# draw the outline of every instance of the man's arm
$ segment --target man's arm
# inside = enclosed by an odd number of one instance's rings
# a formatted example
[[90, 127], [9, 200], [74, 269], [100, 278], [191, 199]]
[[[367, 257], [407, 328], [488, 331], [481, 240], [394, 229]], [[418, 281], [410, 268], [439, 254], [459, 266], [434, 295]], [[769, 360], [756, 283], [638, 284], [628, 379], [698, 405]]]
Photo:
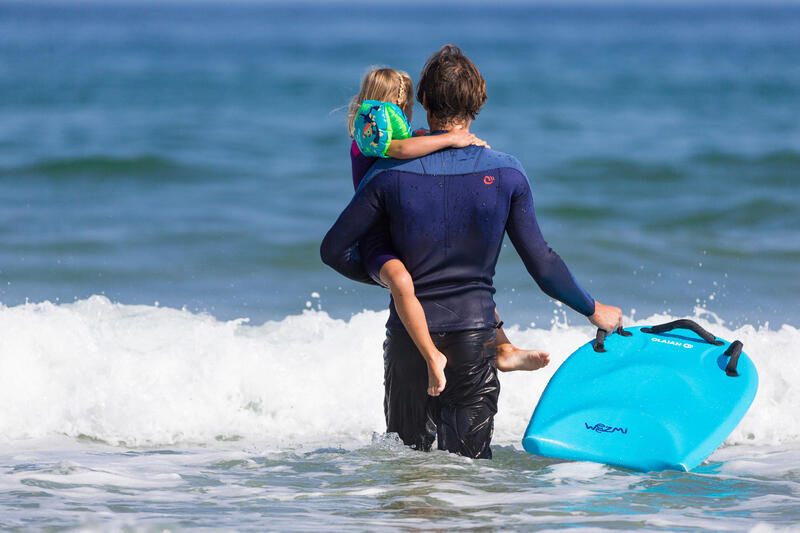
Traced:
[[372, 179], [368, 184], [359, 190], [328, 232], [321, 243], [320, 254], [323, 262], [344, 276], [359, 282], [371, 284], [376, 284], [365, 270], [363, 263], [356, 255], [356, 244], [381, 217], [384, 213], [383, 206], [377, 179]]
[[465, 147], [473, 144], [490, 148], [486, 142], [458, 125], [450, 131], [442, 134], [410, 137], [403, 139], [392, 139], [386, 151], [386, 156], [398, 159], [410, 159], [420, 157], [448, 147], [459, 148]]
[[527, 180], [522, 174], [521, 181], [516, 187], [512, 196], [506, 229], [512, 243], [522, 259], [528, 271], [542, 290], [549, 296], [562, 302], [583, 315], [590, 317], [595, 314], [595, 300], [578, 285], [560, 256], [548, 246], [544, 239], [535, 216], [532, 193]]
[[513, 244], [525, 263], [527, 269], [545, 293], [585, 315], [593, 325], [608, 332], [622, 326], [622, 313], [620, 308], [603, 304], [591, 298], [576, 282], [561, 258], [550, 248], [544, 240], [535, 217], [531, 190], [526, 178], [521, 174], [521, 182], [517, 187], [512, 197], [510, 211], [506, 229]]

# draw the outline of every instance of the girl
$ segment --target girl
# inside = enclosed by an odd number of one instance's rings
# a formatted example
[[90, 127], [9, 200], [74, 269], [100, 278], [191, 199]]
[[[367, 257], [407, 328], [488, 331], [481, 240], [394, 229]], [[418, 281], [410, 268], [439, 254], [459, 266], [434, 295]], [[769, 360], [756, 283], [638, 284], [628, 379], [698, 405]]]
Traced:
[[[441, 149], [463, 147], [473, 144], [489, 148], [485, 142], [463, 129], [455, 129], [444, 134], [428, 136], [418, 131], [412, 137], [409, 123], [414, 106], [412, 82], [407, 73], [393, 69], [372, 69], [364, 78], [359, 94], [351, 100], [347, 117], [350, 136], [354, 139], [351, 149], [353, 183], [356, 190], [377, 157], [404, 159], [420, 157]], [[435, 347], [428, 330], [424, 310], [415, 295], [413, 280], [402, 262], [392, 249], [386, 232], [379, 228], [372, 231], [359, 245], [365, 269], [391, 291], [396, 310], [408, 333], [425, 360], [428, 368], [428, 395], [438, 396], [446, 386], [444, 370], [448, 359]], [[502, 329], [496, 310], [498, 323], [497, 342], [497, 366], [500, 371], [523, 370], [534, 370], [545, 366], [550, 360], [546, 352], [519, 350], [511, 344]]]

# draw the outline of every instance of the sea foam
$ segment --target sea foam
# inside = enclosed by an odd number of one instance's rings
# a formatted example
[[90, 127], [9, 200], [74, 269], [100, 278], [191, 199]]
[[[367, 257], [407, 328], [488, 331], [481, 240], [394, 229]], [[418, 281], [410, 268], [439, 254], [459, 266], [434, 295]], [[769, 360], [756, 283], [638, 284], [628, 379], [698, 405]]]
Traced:
[[[369, 441], [374, 432], [383, 433], [381, 348], [386, 312], [362, 311], [346, 321], [331, 318], [325, 311], [315, 310], [258, 325], [250, 325], [246, 319], [219, 321], [212, 316], [156, 306], [124, 305], [95, 296], [69, 304], [31, 303], [12, 307], [0, 306], [0, 439], [7, 442], [57, 435], [95, 439], [109, 443], [141, 446], [253, 439], [285, 450], [308, 444], [346, 445]], [[794, 327], [745, 326], [732, 331], [717, 317], [698, 309], [694, 319], [721, 337], [741, 340], [760, 372], [760, 388], [751, 409], [725, 443], [778, 444], [800, 440], [800, 367], [793, 349], [800, 341], [800, 332]], [[574, 350], [594, 335], [591, 325], [560, 322], [546, 328], [507, 328], [516, 345], [549, 350], [552, 363], [542, 371], [501, 374], [502, 388], [495, 432], [495, 443], [517, 445], [539, 396], [558, 365]], [[639, 324], [663, 322], [677, 317], [658, 315], [634, 323]]]

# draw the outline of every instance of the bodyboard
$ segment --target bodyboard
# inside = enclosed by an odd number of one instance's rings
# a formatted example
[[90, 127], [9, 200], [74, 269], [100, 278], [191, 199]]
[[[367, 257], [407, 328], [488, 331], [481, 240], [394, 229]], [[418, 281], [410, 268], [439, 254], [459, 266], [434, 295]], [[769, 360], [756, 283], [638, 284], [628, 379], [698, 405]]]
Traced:
[[683, 320], [658, 326], [630, 328], [604, 338], [589, 342], [571, 354], [555, 373], [544, 390], [531, 418], [522, 442], [524, 449], [532, 454], [565, 459], [598, 462], [639, 471], [690, 470], [707, 458], [733, 430], [745, 414], [754, 399], [758, 385], [757, 371], [749, 357], [741, 351], [742, 343], [717, 339], [694, 322]]

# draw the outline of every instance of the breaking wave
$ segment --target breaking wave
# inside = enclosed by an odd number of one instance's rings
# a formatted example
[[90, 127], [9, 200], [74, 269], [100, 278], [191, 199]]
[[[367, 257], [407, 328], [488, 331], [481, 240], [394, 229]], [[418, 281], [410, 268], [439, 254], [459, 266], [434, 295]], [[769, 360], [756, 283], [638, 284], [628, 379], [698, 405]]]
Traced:
[[[381, 346], [386, 312], [362, 311], [346, 321], [331, 318], [325, 311], [315, 310], [254, 326], [245, 319], [219, 321], [210, 315], [169, 308], [114, 303], [100, 295], [68, 304], [32, 303], [10, 307], [0, 305], [0, 439], [7, 442], [57, 435], [91, 439], [114, 444], [141, 446], [251, 439], [270, 442], [280, 448], [323, 442], [333, 444], [368, 442], [373, 432], [384, 432], [382, 405], [382, 367]], [[694, 319], [721, 337], [741, 339], [760, 373], [760, 389], [751, 409], [726, 443], [779, 444], [800, 439], [800, 367], [795, 356], [800, 334], [795, 327], [746, 326], [731, 330], [716, 316], [699, 308]], [[507, 328], [512, 340], [520, 346], [549, 349], [553, 361], [547, 369], [533, 373], [503, 374], [495, 443], [517, 445], [539, 396], [552, 373], [569, 354], [593, 336], [591, 326], [556, 323], [547, 328]], [[656, 314], [636, 324], [663, 322], [677, 317]]]

